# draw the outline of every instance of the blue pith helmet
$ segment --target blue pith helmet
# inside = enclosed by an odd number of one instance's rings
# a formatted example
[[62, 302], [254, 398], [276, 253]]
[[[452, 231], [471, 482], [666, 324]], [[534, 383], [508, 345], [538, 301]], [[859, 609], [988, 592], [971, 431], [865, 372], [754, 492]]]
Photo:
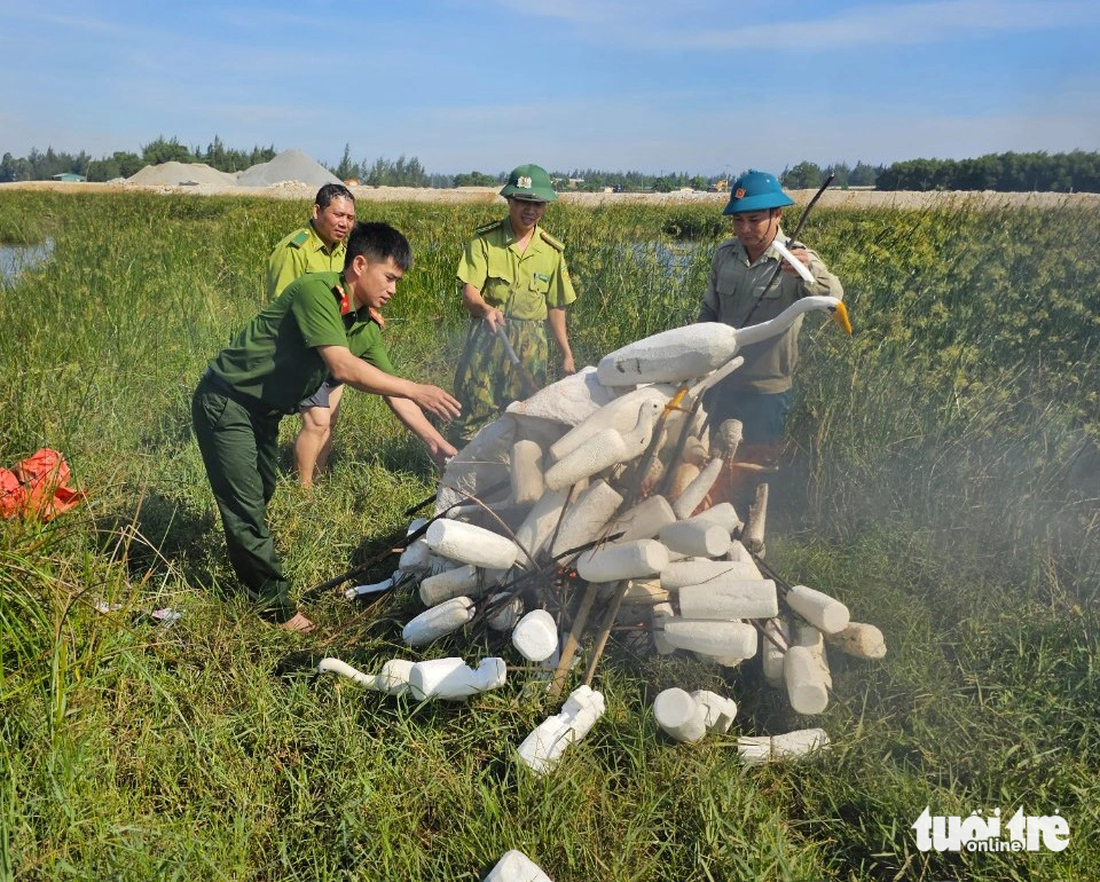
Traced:
[[750, 170], [735, 181], [731, 190], [729, 202], [723, 211], [724, 215], [778, 208], [794, 204], [794, 200], [785, 193], [776, 177], [770, 173], [754, 170]]

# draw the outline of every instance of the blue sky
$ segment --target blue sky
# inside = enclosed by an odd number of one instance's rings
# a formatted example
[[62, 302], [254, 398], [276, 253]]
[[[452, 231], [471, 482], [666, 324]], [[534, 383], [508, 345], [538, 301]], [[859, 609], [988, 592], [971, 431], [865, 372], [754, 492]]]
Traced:
[[135, 150], [159, 135], [205, 147], [217, 133], [228, 147], [295, 147], [334, 165], [349, 142], [353, 160], [416, 155], [430, 172], [499, 171], [530, 160], [556, 170], [579, 168], [716, 173], [758, 167], [777, 170], [801, 160], [885, 163], [919, 156], [957, 158], [1010, 150], [1100, 150], [1100, 6], [1096, 0], [960, 0], [751, 4], [708, 0], [403, 0], [334, 4], [307, 0], [243, 3], [68, 0], [45, 4], [0, 0], [0, 149], [20, 157], [36, 146], [102, 156], [116, 150]]

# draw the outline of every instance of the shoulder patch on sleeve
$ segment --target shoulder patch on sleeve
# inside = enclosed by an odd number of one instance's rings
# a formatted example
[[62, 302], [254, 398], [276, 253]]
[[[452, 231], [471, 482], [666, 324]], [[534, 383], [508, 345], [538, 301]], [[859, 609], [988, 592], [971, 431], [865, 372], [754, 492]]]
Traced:
[[299, 248], [305, 245], [309, 240], [309, 233], [303, 229], [291, 238], [289, 244], [294, 247]]
[[492, 231], [501, 227], [503, 223], [503, 220], [497, 220], [475, 228], [474, 233], [476, 235], [481, 235]]
[[543, 240], [544, 241], [557, 251], [562, 252], [565, 250], [565, 244], [540, 228], [539, 232]]

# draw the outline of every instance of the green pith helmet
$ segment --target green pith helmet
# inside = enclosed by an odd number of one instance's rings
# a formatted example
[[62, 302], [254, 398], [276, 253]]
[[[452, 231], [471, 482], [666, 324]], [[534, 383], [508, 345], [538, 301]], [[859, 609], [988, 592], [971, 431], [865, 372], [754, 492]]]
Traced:
[[723, 211], [724, 215], [778, 208], [794, 204], [794, 200], [785, 193], [776, 177], [769, 173], [751, 170], [736, 180], [731, 190], [729, 202]]
[[527, 164], [516, 167], [510, 174], [508, 182], [500, 192], [501, 196], [514, 198], [527, 201], [550, 202], [556, 201], [557, 196], [553, 188], [549, 174], [540, 166], [532, 164]]

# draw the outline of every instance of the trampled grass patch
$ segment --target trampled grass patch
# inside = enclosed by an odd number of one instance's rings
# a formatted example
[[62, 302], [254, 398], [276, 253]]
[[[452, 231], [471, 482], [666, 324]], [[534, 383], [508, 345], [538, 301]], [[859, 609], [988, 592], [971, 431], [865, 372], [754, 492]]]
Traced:
[[[189, 396], [206, 362], [262, 303], [263, 264], [272, 245], [306, 215], [307, 205], [279, 200], [13, 192], [0, 194], [0, 241], [55, 241], [51, 259], [0, 285], [0, 465], [49, 445], [64, 452], [89, 501], [53, 524], [0, 523], [0, 879], [480, 879], [506, 849], [524, 849], [555, 879], [1087, 879], [1098, 863], [1097, 589], [1100, 585], [1100, 479], [1088, 465], [1100, 430], [1096, 397], [1100, 382], [1100, 217], [1086, 209], [818, 210], [802, 234], [843, 280], [857, 333], [849, 340], [819, 321], [806, 321], [786, 468], [774, 487], [768, 561], [791, 579], [834, 593], [885, 633], [890, 652], [880, 664], [835, 657], [836, 697], [821, 719], [799, 719], [752, 669], [726, 671], [689, 658], [647, 659], [616, 643], [597, 674], [609, 711], [553, 774], [536, 780], [513, 760], [513, 747], [550, 712], [522, 681], [456, 706], [390, 699], [310, 673], [319, 658], [331, 653], [369, 670], [405, 650], [399, 630], [418, 604], [405, 595], [358, 607], [331, 593], [308, 600], [321, 631], [304, 639], [266, 629], [239, 600], [189, 424]], [[625, 342], [694, 319], [714, 246], [725, 235], [712, 207], [580, 207], [554, 204], [544, 224], [565, 243], [580, 299], [570, 318], [578, 363], [588, 363]], [[433, 483], [428, 460], [376, 398], [349, 393], [330, 471], [308, 496], [285, 478], [270, 510], [278, 545], [299, 594], [393, 542]], [[499, 213], [492, 205], [362, 204], [363, 217], [390, 221], [409, 234], [417, 259], [387, 314], [395, 361], [410, 375], [448, 386], [465, 329], [452, 275], [465, 236]], [[742, 706], [736, 729], [750, 735], [822, 724], [834, 747], [805, 763], [743, 768], [733, 735], [677, 746], [660, 735], [647, 705], [669, 685], [726, 691]], [[920, 853], [910, 826], [926, 806], [943, 816], [998, 809], [1067, 818], [1072, 839], [1063, 853]], [[165, 605], [185, 614], [172, 629], [160, 629], [147, 613]], [[98, 600], [122, 605], [109, 616], [94, 611]]]

